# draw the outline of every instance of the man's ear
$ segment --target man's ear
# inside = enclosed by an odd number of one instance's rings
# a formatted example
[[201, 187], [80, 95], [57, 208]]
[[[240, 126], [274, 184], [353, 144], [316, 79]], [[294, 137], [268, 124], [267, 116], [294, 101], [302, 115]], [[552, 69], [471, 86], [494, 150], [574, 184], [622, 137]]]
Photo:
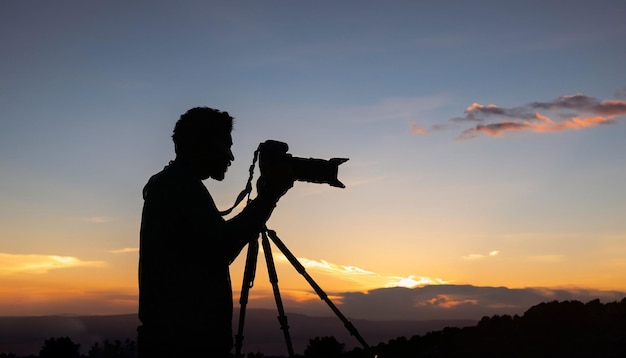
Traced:
[[186, 158], [195, 155], [197, 151], [195, 147], [194, 149], [194, 144], [190, 143], [188, 143], [184, 145], [178, 144], [175, 145], [175, 152], [178, 157], [184, 157]]

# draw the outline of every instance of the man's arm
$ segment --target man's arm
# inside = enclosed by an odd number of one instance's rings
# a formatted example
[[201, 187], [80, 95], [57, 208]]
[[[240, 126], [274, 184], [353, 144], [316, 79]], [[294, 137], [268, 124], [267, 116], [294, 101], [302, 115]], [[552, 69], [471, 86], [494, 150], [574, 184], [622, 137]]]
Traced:
[[225, 224], [225, 235], [229, 241], [229, 248], [226, 253], [229, 263], [235, 259], [246, 244], [252, 240], [256, 240], [260, 232], [265, 228], [265, 224], [270, 217], [280, 198], [293, 186], [294, 180], [293, 172], [288, 168], [275, 167], [264, 170], [263, 175], [257, 180], [257, 197], [250, 202], [240, 213], [231, 219], [227, 220]]

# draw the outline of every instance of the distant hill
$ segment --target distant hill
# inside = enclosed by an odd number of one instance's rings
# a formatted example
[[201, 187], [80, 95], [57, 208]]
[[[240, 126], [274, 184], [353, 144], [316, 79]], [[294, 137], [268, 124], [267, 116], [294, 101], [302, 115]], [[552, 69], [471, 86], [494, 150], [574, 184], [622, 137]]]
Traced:
[[[127, 338], [135, 340], [135, 331], [139, 322], [135, 314], [99, 316], [47, 316], [25, 317], [0, 317], [0, 353], [14, 353], [20, 356], [38, 353], [47, 338], [67, 336], [74, 342], [81, 345], [81, 352], [86, 353], [92, 345], [105, 339], [123, 341]], [[440, 330], [447, 326], [460, 327], [475, 325], [478, 321], [468, 320], [389, 321], [362, 320], [350, 320], [361, 335], [371, 346], [401, 336], [423, 335], [430, 331]], [[267, 355], [287, 355], [284, 337], [277, 319], [277, 311], [268, 309], [247, 309], [246, 317], [243, 348], [243, 352], [261, 352]], [[296, 353], [302, 353], [312, 338], [319, 336], [334, 336], [349, 349], [360, 346], [357, 340], [351, 336], [338, 317], [315, 317], [299, 314], [287, 313], [293, 345]], [[234, 322], [236, 327], [238, 314], [236, 310]]]
[[498, 315], [482, 318], [477, 325], [463, 328], [446, 328], [441, 331], [431, 332], [423, 336], [403, 337], [381, 344], [374, 348], [377, 354], [382, 357], [542, 357], [566, 357], [621, 358], [626, 357], [626, 297], [618, 302], [601, 303], [598, 299], [585, 303], [578, 301], [553, 301], [536, 305], [527, 310], [522, 316]]

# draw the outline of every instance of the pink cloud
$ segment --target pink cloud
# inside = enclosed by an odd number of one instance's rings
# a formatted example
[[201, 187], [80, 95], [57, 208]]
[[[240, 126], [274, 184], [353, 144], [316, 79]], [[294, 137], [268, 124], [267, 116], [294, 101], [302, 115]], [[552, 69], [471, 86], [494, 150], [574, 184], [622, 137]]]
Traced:
[[515, 132], [524, 131], [540, 133], [543, 132], [551, 132], [585, 128], [605, 124], [611, 124], [615, 122], [613, 118], [599, 116], [583, 118], [575, 117], [565, 121], [555, 122], [549, 118], [542, 115], [538, 114], [537, 118], [541, 122], [532, 122], [527, 120], [521, 121], [504, 121], [497, 123], [488, 124], [484, 125], [480, 124], [472, 128], [465, 130], [458, 139], [467, 139], [475, 137], [480, 134], [486, 134], [490, 136], [497, 137], [501, 136], [506, 132]]
[[[505, 108], [493, 104], [485, 105], [475, 102], [466, 108], [463, 116], [449, 119], [457, 125], [461, 125], [470, 122], [477, 123], [471, 128], [465, 129], [457, 139], [470, 139], [482, 134], [494, 137], [500, 137], [509, 132], [531, 132], [536, 133], [561, 131], [587, 128], [605, 124], [615, 124], [615, 117], [626, 116], [626, 99], [610, 99], [601, 101], [593, 97], [579, 93], [572, 95], [562, 96], [548, 102], [532, 102], [521, 106]], [[425, 134], [432, 131], [414, 125], [411, 133], [418, 134]], [[618, 91], [615, 97], [622, 98], [622, 91]], [[439, 126], [440, 130], [444, 126]]]
[[415, 122], [414, 122], [412, 123], [411, 124], [411, 131], [410, 129], [411, 134], [428, 134], [429, 132], [429, 130], [425, 128], [421, 127]]

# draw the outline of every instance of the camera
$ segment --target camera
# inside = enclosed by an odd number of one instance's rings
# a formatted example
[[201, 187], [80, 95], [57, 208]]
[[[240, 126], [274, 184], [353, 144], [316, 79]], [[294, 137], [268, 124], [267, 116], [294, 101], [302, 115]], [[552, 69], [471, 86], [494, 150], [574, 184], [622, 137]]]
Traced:
[[295, 157], [288, 153], [288, 147], [287, 143], [274, 140], [268, 140], [261, 143], [258, 148], [259, 156], [259, 167], [262, 175], [265, 168], [269, 166], [284, 166], [291, 169], [294, 174], [295, 180], [309, 182], [313, 183], [328, 184], [334, 187], [345, 188], [345, 185], [339, 181], [337, 177], [338, 171], [338, 166], [348, 160], [348, 158], [332, 158], [328, 160], [313, 158], [305, 158]]

